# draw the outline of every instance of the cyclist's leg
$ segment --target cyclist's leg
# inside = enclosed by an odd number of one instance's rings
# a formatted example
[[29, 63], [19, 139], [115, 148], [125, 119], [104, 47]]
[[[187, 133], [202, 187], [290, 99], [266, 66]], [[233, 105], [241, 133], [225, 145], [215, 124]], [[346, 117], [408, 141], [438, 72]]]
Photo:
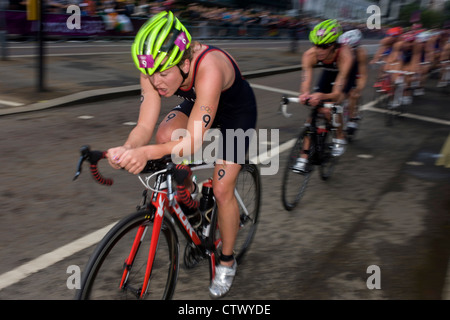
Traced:
[[[404, 78], [404, 88], [403, 93], [402, 104], [408, 105], [412, 103], [412, 83], [415, 76], [416, 75], [405, 75]], [[416, 72], [417, 68], [416, 66], [418, 61], [412, 60], [407, 63], [403, 63], [401, 71], [412, 72]]]
[[234, 192], [237, 178], [241, 169], [241, 165], [245, 163], [247, 153], [256, 124], [257, 115], [256, 108], [256, 100], [252, 99], [249, 104], [244, 105], [234, 111], [236, 112], [223, 113], [218, 116], [215, 123], [221, 126], [221, 137], [220, 137], [222, 148], [219, 149], [213, 177], [213, 188], [218, 210], [218, 222], [222, 243], [222, 250], [218, 265], [216, 266], [215, 275], [211, 283], [209, 290], [212, 297], [217, 298], [221, 297], [229, 291], [233, 282], [237, 267], [237, 263], [233, 253], [237, 235], [239, 230], [240, 222], [240, 214], [238, 202]]
[[[309, 158], [309, 152], [311, 144], [310, 137], [309, 135], [304, 135], [303, 140], [303, 144], [300, 152], [297, 156], [297, 159], [295, 163], [292, 167], [292, 171], [299, 173], [305, 173], [309, 171], [308, 162], [309, 164], [308, 156]], [[311, 124], [310, 123], [311, 119], [308, 119], [305, 125], [307, 126]]]
[[[333, 115], [329, 108], [321, 108], [321, 113], [323, 113], [328, 122], [335, 128], [335, 137], [333, 137], [333, 141], [332, 152], [333, 156], [338, 157], [343, 155], [346, 149], [347, 141], [343, 128], [343, 116], [342, 112], [337, 113]], [[333, 116], [335, 117], [334, 122], [333, 120]]]
[[[234, 193], [234, 189], [237, 177], [241, 169], [241, 165], [232, 162], [219, 160], [215, 167], [213, 179], [213, 186], [214, 194], [218, 208], [218, 220], [222, 243], [222, 255], [229, 256], [233, 255], [234, 244], [239, 227], [239, 211], [237, 201]], [[229, 266], [233, 265], [234, 260], [230, 261], [220, 261], [220, 263]]]
[[[188, 119], [193, 106], [193, 102], [189, 101], [183, 101], [182, 103], [171, 110], [167, 115], [161, 122], [158, 128], [156, 135], [156, 142], [159, 144], [168, 142], [172, 140], [172, 134], [175, 130], [180, 129], [187, 128]], [[194, 199], [198, 191], [197, 188], [191, 179], [186, 179], [185, 184], [186, 188], [190, 191]]]
[[[332, 89], [332, 84], [337, 76], [337, 72], [332, 71], [324, 70], [321, 75], [320, 79], [318, 81], [317, 86], [314, 91], [315, 92], [327, 93], [331, 93]], [[293, 170], [299, 172], [306, 172], [308, 169], [308, 151], [310, 148], [310, 136], [305, 136], [303, 140], [303, 147], [301, 152], [298, 156], [297, 163], [293, 166]], [[311, 120], [309, 117], [304, 126], [309, 126]]]
[[[348, 80], [343, 90], [342, 100], [348, 100], [348, 119], [344, 119], [347, 121], [347, 133], [351, 135], [357, 128], [357, 122], [356, 124], [357, 116], [357, 103], [359, 95], [356, 89], [358, 76], [357, 68], [353, 68], [348, 76]], [[342, 130], [342, 125], [344, 121], [342, 113], [338, 117], [341, 124], [340, 126]], [[344, 139], [346, 138], [342, 134], [337, 136], [337, 138]]]
[[[233, 255], [234, 242], [239, 224], [239, 210], [234, 191], [237, 177], [241, 169], [241, 165], [246, 162], [246, 157], [252, 138], [255, 133], [256, 121], [256, 101], [247, 106], [243, 106], [240, 110], [235, 113], [219, 114], [216, 124], [220, 125], [221, 139], [220, 145], [223, 147], [218, 152], [216, 164], [213, 179], [213, 188], [219, 212], [218, 219], [223, 242], [222, 251], [222, 255], [229, 256]], [[229, 266], [233, 264], [233, 261], [222, 261], [224, 264]]]
[[184, 101], [179, 105], [172, 109], [167, 115], [161, 122], [158, 128], [156, 135], [156, 141], [158, 144], [167, 142], [171, 141], [173, 131], [177, 129], [183, 128], [187, 128], [188, 119], [193, 106], [193, 102], [188, 101]]
[[448, 79], [446, 79], [446, 76], [448, 72], [447, 67], [449, 67], [450, 63], [450, 43], [447, 43], [443, 49], [438, 60], [440, 65], [440, 75], [437, 87], [443, 87], [447, 85]]
[[350, 90], [348, 97], [348, 116], [347, 129], [347, 133], [349, 136], [353, 136], [358, 128], [359, 114], [359, 104], [358, 106], [360, 95], [359, 91], [357, 91], [355, 87]]

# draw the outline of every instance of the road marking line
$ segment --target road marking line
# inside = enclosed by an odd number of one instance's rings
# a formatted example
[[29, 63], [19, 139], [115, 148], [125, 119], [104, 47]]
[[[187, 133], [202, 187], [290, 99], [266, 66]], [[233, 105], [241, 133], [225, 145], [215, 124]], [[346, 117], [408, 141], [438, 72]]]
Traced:
[[1, 290], [24, 279], [32, 274], [42, 270], [60, 261], [99, 242], [104, 236], [116, 223], [116, 222], [105, 227], [55, 250], [49, 253], [42, 255], [35, 259], [13, 270], [0, 275], [0, 290]]
[[289, 149], [294, 145], [297, 139], [295, 138], [294, 138], [278, 146], [254, 157], [250, 159], [250, 163], [260, 164], [261, 163], [266, 163], [271, 159]]
[[[407, 118], [409, 118], [428, 122], [440, 124], [450, 126], [450, 121], [448, 120], [439, 119], [430, 117], [417, 115], [408, 113], [404, 113], [400, 116]], [[256, 84], [250, 84], [253, 88], [284, 94], [294, 96], [298, 96], [299, 92], [270, 87], [262, 85]], [[389, 112], [385, 109], [380, 109], [373, 106], [383, 97], [379, 97], [379, 98], [375, 100], [360, 106], [360, 110], [362, 111], [366, 110], [375, 112], [384, 113]]]
[[365, 159], [369, 159], [373, 158], [373, 155], [367, 154], [360, 154], [356, 156], [359, 158]]
[[299, 95], [299, 93], [294, 91], [287, 90], [275, 88], [263, 85], [256, 84], [250, 83], [250, 86], [254, 88], [263, 90], [268, 91], [284, 94], [288, 95], [297, 96]]
[[0, 104], [6, 105], [9, 106], [16, 107], [24, 105], [25, 104], [11, 101], [4, 100], [0, 100]]
[[415, 166], [420, 166], [424, 165], [424, 163], [419, 161], [410, 161], [405, 163], [408, 165]]

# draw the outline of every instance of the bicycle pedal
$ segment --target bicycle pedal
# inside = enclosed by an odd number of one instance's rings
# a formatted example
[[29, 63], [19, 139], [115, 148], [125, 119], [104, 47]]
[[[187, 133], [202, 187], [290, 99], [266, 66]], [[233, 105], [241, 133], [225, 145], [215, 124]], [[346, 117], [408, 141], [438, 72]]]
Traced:
[[204, 258], [197, 248], [192, 246], [191, 244], [187, 243], [185, 248], [184, 255], [184, 264], [187, 269], [192, 269], [198, 265]]

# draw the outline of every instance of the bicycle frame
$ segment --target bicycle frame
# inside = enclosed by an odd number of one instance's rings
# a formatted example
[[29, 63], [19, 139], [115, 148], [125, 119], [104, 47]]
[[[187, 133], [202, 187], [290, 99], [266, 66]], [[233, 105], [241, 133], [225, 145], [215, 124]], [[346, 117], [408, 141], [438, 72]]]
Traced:
[[[185, 236], [187, 243], [184, 255], [184, 263], [187, 268], [192, 268], [201, 260], [208, 259], [210, 267], [210, 280], [214, 280], [216, 265], [222, 244], [218, 222], [218, 207], [211, 189], [211, 177], [200, 184], [207, 190], [202, 190], [204, 202], [200, 202], [200, 219], [191, 219], [192, 210], [197, 210], [197, 204], [192, 202], [188, 190], [171, 182], [180, 169], [171, 161], [171, 155], [149, 161], [138, 177], [145, 187], [142, 201], [137, 207], [137, 211], [121, 220], [102, 240], [89, 260], [86, 271], [83, 276], [83, 285], [77, 293], [77, 298], [85, 299], [90, 297], [92, 286], [96, 280], [100, 268], [111, 266], [109, 275], [115, 272], [119, 272], [115, 279], [103, 277], [100, 282], [109, 285], [112, 290], [116, 288], [126, 295], [131, 294], [138, 298], [144, 298], [153, 291], [150, 281], [162, 269], [163, 274], [168, 271], [165, 290], [161, 292], [163, 299], [171, 298], [177, 281], [179, 261], [179, 243], [175, 224], [179, 227], [179, 231]], [[254, 164], [243, 164], [241, 170], [244, 174], [242, 179], [238, 178], [234, 190], [240, 213], [240, 230], [236, 241], [240, 244], [235, 248], [236, 262], [239, 263], [249, 246], [255, 230], [260, 204], [260, 184], [259, 171]], [[106, 179], [98, 172], [97, 162], [107, 156], [106, 152], [98, 151], [91, 151], [89, 146], [82, 146], [74, 181], [81, 173], [83, 162], [88, 160], [93, 178], [100, 184], [109, 186], [113, 184], [112, 179]], [[215, 168], [215, 163], [188, 164], [191, 171]], [[158, 264], [161, 247], [161, 242], [167, 240], [168, 250], [163, 250], [161, 256], [170, 263], [170, 268], [165, 268], [166, 264]], [[103, 263], [111, 252], [113, 264]], [[97, 286], [97, 293], [101, 292], [100, 297], [104, 296], [103, 286]], [[116, 246], [121, 239], [125, 239], [122, 246]], [[252, 180], [247, 190], [247, 177]], [[155, 291], [163, 287], [155, 285]], [[142, 245], [149, 246], [144, 251]], [[249, 197], [247, 192], [252, 191]]]
[[445, 81], [448, 85], [448, 82], [450, 82], [450, 60], [445, 60], [447, 61], [441, 61], [442, 68], [444, 68], [441, 79], [441, 81]]
[[[404, 92], [406, 88], [405, 77], [409, 75], [413, 75], [416, 73], [414, 72], [405, 71], [399, 70], [387, 70], [386, 73], [391, 74], [398, 74], [398, 76], [395, 82], [394, 86], [394, 90], [393, 90], [388, 93], [392, 93], [394, 94], [394, 98], [393, 100], [395, 103], [394, 107], [402, 104], [401, 100], [403, 96]], [[390, 83], [392, 87], [392, 80]]]
[[[176, 198], [172, 189], [172, 176], [169, 172], [166, 176], [164, 172], [168, 170], [161, 170], [149, 176], [145, 183], [141, 178], [141, 182], [149, 189], [153, 191], [151, 198], [151, 208], [152, 212], [149, 216], [149, 220], [153, 218], [153, 229], [145, 275], [140, 294], [140, 299], [146, 294], [148, 287], [158, 243], [164, 218], [164, 212], [169, 212], [172, 217], [176, 217], [178, 222], [182, 227], [179, 228], [183, 233], [187, 240], [191, 242], [203, 252], [201, 253], [206, 253], [210, 258], [210, 275], [214, 278], [215, 268], [215, 254], [214, 250], [210, 250], [204, 245], [206, 241], [202, 241], [184, 213]], [[128, 258], [126, 259], [125, 266], [120, 285], [121, 290], [125, 288], [130, 268], [132, 265], [137, 251], [145, 233], [147, 226], [141, 225], [138, 230]], [[157, 178], [153, 189], [147, 183], [155, 174]], [[203, 164], [196, 167], [195, 170], [211, 168], [210, 164]], [[220, 245], [220, 240], [214, 243], [215, 249]]]
[[[343, 115], [344, 108], [342, 106], [331, 103], [324, 103], [317, 107], [313, 107], [312, 113], [310, 115], [312, 121], [310, 128], [314, 128], [314, 132], [308, 135], [316, 140], [314, 142], [315, 147], [320, 154], [322, 154], [323, 141], [319, 141], [322, 137], [322, 133], [330, 133], [332, 127], [337, 127], [341, 124], [337, 122], [336, 117], [339, 114]], [[287, 112], [287, 105], [291, 102], [299, 103], [299, 98], [293, 97], [283, 97], [280, 106], [280, 112], [287, 118], [293, 115]], [[331, 123], [325, 119], [325, 125], [319, 125], [316, 123], [318, 119], [320, 119], [318, 108], [325, 108], [330, 110], [331, 114]], [[317, 164], [321, 163], [323, 159], [317, 159]], [[314, 159], [318, 156], [315, 155], [310, 155], [311, 158]], [[345, 123], [343, 123], [341, 127], [345, 128]], [[345, 121], [344, 117], [342, 117], [342, 121], [346, 122]]]
[[[336, 122], [335, 114], [343, 114], [343, 107], [339, 105], [337, 105], [333, 103], [323, 103], [320, 107], [326, 108], [331, 110], [332, 112], [332, 125], [336, 127], [340, 125], [340, 124]], [[299, 98], [295, 97], [282, 97], [282, 99], [280, 105], [280, 112], [287, 118], [291, 117], [293, 113], [288, 113], [287, 111], [287, 107], [290, 102], [300, 103]]]

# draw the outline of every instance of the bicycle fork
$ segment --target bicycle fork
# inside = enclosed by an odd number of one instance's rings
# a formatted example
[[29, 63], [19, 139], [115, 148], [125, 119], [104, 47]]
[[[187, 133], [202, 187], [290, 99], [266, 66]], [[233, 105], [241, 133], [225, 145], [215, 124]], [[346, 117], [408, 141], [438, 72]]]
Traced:
[[149, 226], [146, 224], [139, 227], [136, 235], [129, 255], [124, 264], [124, 269], [120, 285], [121, 290], [129, 289], [139, 298], [143, 298], [147, 291], [157, 247], [161, 231], [164, 213], [165, 203], [167, 201], [167, 197], [161, 193], [157, 195], [157, 200], [153, 202], [155, 213], [153, 219], [153, 228], [147, 264], [143, 283], [141, 288], [127, 288], [127, 280], [138, 250], [144, 238]]

